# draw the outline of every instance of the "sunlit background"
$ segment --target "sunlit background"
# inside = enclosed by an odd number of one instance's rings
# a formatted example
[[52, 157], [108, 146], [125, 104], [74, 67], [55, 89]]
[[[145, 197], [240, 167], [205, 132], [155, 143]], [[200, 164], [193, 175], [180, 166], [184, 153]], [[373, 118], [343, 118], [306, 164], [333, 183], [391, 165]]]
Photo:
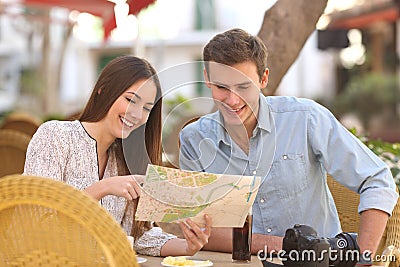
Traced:
[[[109, 14], [92, 15], [88, 13], [57, 7], [48, 10], [35, 6], [24, 7], [24, 0], [0, 0], [0, 51], [2, 63], [0, 67], [0, 114], [16, 110], [22, 110], [43, 117], [62, 117], [79, 112], [86, 101], [100, 71], [109, 60], [122, 54], [133, 54], [148, 59], [161, 74], [168, 74], [165, 82], [178, 81], [182, 76], [193, 81], [202, 81], [202, 64], [191, 64], [202, 59], [202, 47], [215, 34], [238, 26], [254, 35], [258, 34], [266, 11], [275, 4], [277, 0], [157, 0], [135, 15], [130, 14], [129, 7], [125, 0], [115, 0], [109, 3], [115, 15], [116, 26], [105, 39], [105, 18], [109, 18]], [[398, 32], [397, 21], [378, 18], [367, 25], [354, 26], [348, 23], [353, 18], [362, 18], [363, 14], [373, 13], [374, 9], [386, 7], [390, 10], [396, 9], [394, 2], [389, 0], [329, 0], [325, 10], [296, 60], [284, 77], [275, 93], [279, 95], [291, 95], [310, 98], [324, 104], [343, 120], [360, 128], [367, 122], [364, 113], [373, 113], [382, 106], [370, 100], [390, 101], [393, 107], [397, 92], [384, 89], [374, 91], [390, 92], [384, 97], [373, 96], [375, 84], [379, 87], [398, 76]], [[165, 110], [170, 110], [173, 106], [195, 97], [210, 97], [210, 93], [200, 82], [178, 87], [171, 91], [164, 85]], [[207, 112], [211, 105], [193, 105], [182, 113], [197, 114]], [[331, 26], [337, 23], [343, 23], [338, 29]], [[384, 120], [367, 117], [379, 122]], [[369, 99], [358, 102], [353, 99]], [[269, 73], [275, 73], [273, 67]], [[391, 82], [387, 87], [392, 88]]]

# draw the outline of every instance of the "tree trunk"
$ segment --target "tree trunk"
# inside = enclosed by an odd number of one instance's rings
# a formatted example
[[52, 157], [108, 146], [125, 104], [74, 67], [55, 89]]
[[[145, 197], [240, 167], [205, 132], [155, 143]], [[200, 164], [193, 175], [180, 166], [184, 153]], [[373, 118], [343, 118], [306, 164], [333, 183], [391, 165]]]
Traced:
[[282, 78], [296, 59], [309, 36], [315, 30], [317, 21], [323, 13], [328, 0], [315, 0], [311, 1], [307, 0], [278, 0], [273, 7], [266, 11], [261, 28], [258, 35], [265, 43], [269, 51], [268, 62], [268, 66], [270, 70], [269, 82], [267, 87], [263, 92], [264, 95], [274, 95]]
[[[44, 24], [42, 55], [43, 55], [41, 67], [42, 71], [42, 76], [44, 88], [44, 95], [43, 112], [45, 116], [58, 114], [61, 112], [59, 100], [60, 95], [61, 81], [61, 76], [65, 54], [67, 49], [68, 41], [72, 34], [73, 24], [67, 24], [59, 50], [52, 44], [51, 32], [50, 28], [52, 23]], [[50, 8], [47, 12], [47, 21], [51, 22], [50, 13]], [[60, 51], [57, 54], [56, 51]]]
[[[40, 73], [41, 77], [40, 78], [42, 82], [43, 88], [41, 91], [41, 97], [43, 97], [42, 112], [45, 114], [52, 110], [54, 105], [55, 94], [54, 89], [51, 85], [49, 78], [52, 75], [50, 63], [51, 54], [50, 31], [50, 23], [44, 23], [43, 26], [42, 57], [40, 67]], [[50, 20], [50, 10], [46, 9], [44, 12], [46, 17], [49, 22]]]

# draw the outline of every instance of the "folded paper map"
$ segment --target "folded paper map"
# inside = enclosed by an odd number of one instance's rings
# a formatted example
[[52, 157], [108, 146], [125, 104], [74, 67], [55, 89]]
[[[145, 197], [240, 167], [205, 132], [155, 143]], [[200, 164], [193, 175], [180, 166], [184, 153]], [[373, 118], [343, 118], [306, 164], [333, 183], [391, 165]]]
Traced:
[[212, 219], [212, 227], [242, 227], [250, 208], [254, 202], [261, 181], [260, 177], [252, 176], [233, 175], [186, 171], [154, 165], [148, 165], [146, 178], [144, 182], [135, 217], [136, 220], [143, 221], [168, 222], [176, 222], [186, 218], [190, 218], [200, 225], [204, 225], [204, 214], [208, 214]]

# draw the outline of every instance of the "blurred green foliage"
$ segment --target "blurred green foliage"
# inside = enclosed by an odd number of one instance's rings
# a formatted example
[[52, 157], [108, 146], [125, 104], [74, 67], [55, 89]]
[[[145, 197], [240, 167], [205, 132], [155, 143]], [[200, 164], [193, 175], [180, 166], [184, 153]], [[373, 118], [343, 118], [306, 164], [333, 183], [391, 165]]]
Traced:
[[356, 136], [365, 144], [377, 155], [386, 163], [389, 167], [400, 192], [400, 143], [393, 143], [387, 142], [380, 140], [374, 140], [364, 136], [359, 136], [354, 128], [349, 130]]
[[40, 95], [42, 92], [44, 87], [43, 82], [40, 77], [40, 73], [38, 69], [34, 68], [26, 68], [22, 70], [21, 75], [20, 81], [21, 85], [21, 93], [24, 93], [32, 95]]
[[190, 98], [178, 93], [171, 98], [163, 98], [163, 106], [165, 109], [165, 117], [163, 125], [162, 136], [163, 140], [168, 140], [169, 135], [172, 134], [173, 131], [182, 118], [186, 116], [192, 112], [193, 108], [191, 103]]
[[50, 114], [46, 116], [45, 116], [42, 118], [43, 122], [54, 120], [64, 120], [66, 119], [64, 115], [60, 114]]
[[164, 99], [163, 102], [165, 103], [162, 103], [166, 106], [167, 112], [168, 113], [172, 112], [175, 108], [182, 108], [186, 110], [186, 111], [190, 111], [192, 108], [191, 104], [190, 103], [190, 99], [186, 97], [179, 93], [172, 98]]
[[11, 112], [12, 111], [3, 111], [5, 112], [0, 112], [0, 125], [2, 124], [4, 120]]
[[372, 116], [381, 114], [385, 111], [394, 117], [395, 119], [397, 106], [400, 101], [400, 90], [398, 78], [396, 74], [372, 73], [367, 73], [358, 76], [354, 76], [349, 82], [343, 92], [338, 95], [334, 102], [333, 107], [335, 114], [342, 115], [346, 113], [354, 113], [362, 122], [364, 127], [367, 129]]

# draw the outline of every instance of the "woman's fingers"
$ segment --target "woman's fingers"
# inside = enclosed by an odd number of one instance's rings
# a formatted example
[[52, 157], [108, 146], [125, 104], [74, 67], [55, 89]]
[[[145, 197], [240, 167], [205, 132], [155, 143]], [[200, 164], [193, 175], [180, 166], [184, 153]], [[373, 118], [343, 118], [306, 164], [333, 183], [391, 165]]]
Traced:
[[141, 192], [141, 188], [135, 181], [131, 181], [127, 183], [126, 187], [129, 193], [133, 200], [139, 197]]
[[[102, 180], [106, 182], [103, 182], [107, 188], [107, 195], [113, 195], [121, 197], [123, 197], [128, 200], [138, 199], [136, 198], [140, 197], [141, 191], [141, 186], [137, 183], [143, 180], [141, 177], [144, 177], [141, 175], [127, 175], [125, 176], [116, 176], [106, 179]], [[138, 177], [138, 179], [135, 178]]]
[[130, 193], [128, 189], [126, 188], [124, 189], [122, 189], [122, 197], [123, 197], [128, 200], [133, 200], [133, 198]]
[[138, 199], [136, 198], [140, 197], [141, 191], [141, 186], [139, 186], [143, 183], [145, 175], [130, 175], [126, 177], [124, 178], [127, 179], [128, 179], [128, 183], [125, 184], [126, 189], [130, 197], [131, 198], [126, 198], [129, 200]]
[[142, 185], [144, 182], [146, 176], [144, 175], [131, 175], [132, 179], [138, 183], [140, 185]]
[[141, 193], [142, 188], [141, 187], [140, 185], [135, 182], [133, 183], [132, 184], [133, 188], [135, 191], [137, 195], [137, 197], [139, 197]]

